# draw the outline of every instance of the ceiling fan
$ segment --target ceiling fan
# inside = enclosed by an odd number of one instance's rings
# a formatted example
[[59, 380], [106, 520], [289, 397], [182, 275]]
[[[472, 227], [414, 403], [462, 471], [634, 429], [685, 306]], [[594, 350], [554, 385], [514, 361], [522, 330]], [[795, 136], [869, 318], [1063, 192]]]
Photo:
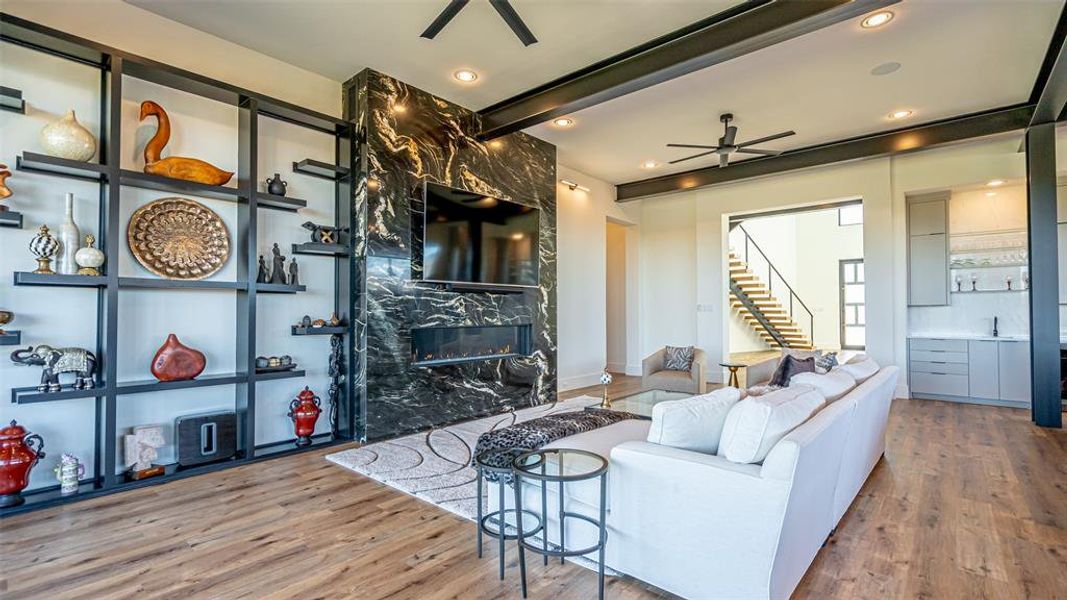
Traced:
[[[509, 0], [490, 0], [490, 3], [524, 45], [528, 46], [538, 41], [511, 5]], [[443, 10], [420, 36], [429, 39], [434, 39], [437, 34], [468, 4], [469, 0], [450, 0], [449, 4]]]
[[703, 149], [707, 151], [668, 162], [673, 164], [712, 154], [719, 154], [719, 167], [726, 167], [729, 163], [729, 156], [733, 153], [739, 153], [772, 156], [777, 156], [783, 151], [752, 148], [751, 146], [761, 143], [795, 135], [795, 132], [791, 130], [741, 143], [735, 143], [738, 127], [729, 125], [734, 116], [730, 112], [720, 115], [720, 120], [724, 125], [724, 135], [718, 139], [718, 145], [713, 146], [686, 144], [667, 144], [667, 147]]

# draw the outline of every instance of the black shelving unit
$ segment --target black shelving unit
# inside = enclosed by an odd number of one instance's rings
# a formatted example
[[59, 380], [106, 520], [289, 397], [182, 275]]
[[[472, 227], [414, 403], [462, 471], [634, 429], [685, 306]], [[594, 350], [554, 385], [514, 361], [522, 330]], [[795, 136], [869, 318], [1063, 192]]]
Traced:
[[23, 224], [23, 216], [21, 213], [14, 211], [9, 210], [5, 211], [0, 211], [0, 227], [22, 228]]
[[0, 335], [0, 346], [15, 345], [21, 344], [21, 331], [17, 330], [4, 330]]
[[294, 254], [320, 256], [346, 257], [351, 255], [350, 249], [347, 245], [339, 244], [331, 244], [308, 242], [300, 244], [292, 244], [291, 252]]
[[[258, 190], [259, 123], [262, 118], [276, 119], [333, 137], [335, 150], [333, 164], [312, 158], [295, 163], [293, 171], [334, 181], [335, 222], [347, 226], [351, 213], [352, 184], [347, 177], [355, 146], [353, 126], [349, 122], [15, 17], [0, 12], [0, 40], [46, 53], [100, 71], [99, 163], [83, 163], [26, 151], [16, 158], [16, 170], [95, 182], [99, 185], [98, 246], [105, 252], [107, 273], [97, 277], [15, 272], [13, 285], [82, 288], [96, 296], [96, 354], [102, 366], [94, 390], [74, 390], [69, 384], [56, 393], [38, 392], [35, 386], [11, 389], [13, 404], [47, 404], [46, 410], [63, 410], [62, 401], [94, 398], [95, 420], [86, 424], [94, 429], [93, 477], [83, 482], [79, 495], [59, 496], [56, 486], [24, 492], [25, 504], [0, 511], [0, 517], [210, 472], [305, 450], [288, 441], [256, 446], [256, 383], [306, 377], [304, 369], [256, 374], [257, 295], [268, 293], [298, 293], [307, 287], [256, 283], [259, 210], [296, 212], [308, 205], [305, 200], [268, 194]], [[204, 375], [189, 381], [161, 382], [154, 380], [118, 381], [117, 350], [119, 343], [119, 299], [124, 290], [153, 290], [163, 293], [194, 293], [198, 290], [222, 290], [236, 294], [235, 372]], [[233, 187], [203, 185], [120, 168], [123, 81], [128, 77], [144, 80], [237, 108], [238, 161]], [[118, 267], [125, 238], [125, 225], [120, 216], [126, 187], [235, 202], [238, 207], [232, 250], [237, 266], [235, 280], [188, 281], [119, 276]], [[229, 385], [233, 390], [239, 435], [237, 456], [230, 460], [184, 469], [169, 465], [164, 476], [129, 482], [117, 468], [117, 400], [119, 396]], [[344, 386], [339, 401], [340, 424], [331, 434], [316, 436], [312, 448], [352, 440], [357, 433], [353, 395]], [[331, 253], [335, 262], [334, 307], [342, 315], [352, 286], [350, 251]], [[1, 226], [21, 226], [22, 217], [0, 212]], [[333, 334], [352, 340], [351, 326]], [[0, 90], [0, 104], [8, 103], [8, 90]], [[62, 447], [62, 440], [50, 439], [50, 445]], [[329, 347], [323, 347], [322, 361], [325, 365]], [[343, 347], [351, 353], [351, 342]]]
[[21, 114], [25, 114], [25, 102], [22, 96], [21, 90], [0, 86], [0, 109]]
[[309, 327], [297, 326], [295, 325], [291, 327], [291, 334], [295, 336], [312, 335], [334, 335], [347, 333], [348, 327], [346, 326], [335, 326]]

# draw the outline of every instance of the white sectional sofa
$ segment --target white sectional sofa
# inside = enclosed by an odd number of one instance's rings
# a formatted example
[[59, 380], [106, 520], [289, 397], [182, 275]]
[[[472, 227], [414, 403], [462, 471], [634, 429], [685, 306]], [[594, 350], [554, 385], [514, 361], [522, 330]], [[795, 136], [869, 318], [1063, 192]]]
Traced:
[[[886, 424], [899, 369], [891, 366], [879, 369], [839, 399], [828, 403], [774, 444], [761, 464], [738, 464], [721, 456], [647, 442], [650, 421], [630, 420], [553, 442], [550, 446], [585, 449], [609, 457], [607, 505], [608, 536], [606, 566], [687, 598], [788, 598], [884, 453]], [[569, 484], [565, 509], [596, 517], [598, 494], [595, 481]], [[568, 548], [591, 546], [596, 542], [596, 529], [577, 520], [567, 520]], [[524, 484], [524, 505], [540, 507], [540, 491], [532, 484]], [[548, 512], [551, 531], [556, 531], [557, 495], [550, 487]], [[506, 495], [509, 507], [514, 496]]]

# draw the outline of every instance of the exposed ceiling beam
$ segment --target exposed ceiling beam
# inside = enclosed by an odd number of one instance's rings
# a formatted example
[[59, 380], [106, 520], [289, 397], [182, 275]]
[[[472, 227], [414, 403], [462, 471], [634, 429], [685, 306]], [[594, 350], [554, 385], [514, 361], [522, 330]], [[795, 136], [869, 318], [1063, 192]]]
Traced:
[[778, 156], [745, 160], [722, 168], [715, 166], [616, 185], [617, 201], [628, 201], [649, 196], [681, 191], [804, 168], [912, 151], [961, 140], [1023, 129], [1027, 127], [1034, 112], [1034, 106], [1027, 104], [985, 111], [901, 129], [788, 151]]
[[483, 127], [480, 138], [489, 139], [514, 132], [741, 56], [870, 12], [896, 3], [901, 0], [750, 0], [733, 8], [486, 108], [480, 111]]
[[1057, 26], [1044, 59], [1031, 96], [1031, 102], [1036, 104], [1030, 126], [1054, 122], [1063, 118], [1067, 104], [1067, 5], [1062, 10]]

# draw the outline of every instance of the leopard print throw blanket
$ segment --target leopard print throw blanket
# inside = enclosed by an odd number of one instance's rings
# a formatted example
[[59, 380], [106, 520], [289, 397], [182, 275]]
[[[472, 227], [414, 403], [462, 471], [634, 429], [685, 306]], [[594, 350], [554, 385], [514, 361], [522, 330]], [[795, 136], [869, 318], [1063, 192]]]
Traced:
[[[593, 409], [580, 411], [552, 414], [481, 434], [477, 442], [473, 456], [477, 457], [489, 451], [500, 450], [489, 454], [485, 457], [484, 464], [496, 468], [508, 468], [514, 459], [523, 453], [536, 450], [558, 439], [607, 426], [620, 421], [637, 417], [628, 413], [617, 411]], [[503, 474], [487, 471], [483, 474], [487, 481], [498, 481]], [[511, 484], [511, 475], [503, 475], [505, 482]], [[477, 467], [473, 457], [471, 467]]]

